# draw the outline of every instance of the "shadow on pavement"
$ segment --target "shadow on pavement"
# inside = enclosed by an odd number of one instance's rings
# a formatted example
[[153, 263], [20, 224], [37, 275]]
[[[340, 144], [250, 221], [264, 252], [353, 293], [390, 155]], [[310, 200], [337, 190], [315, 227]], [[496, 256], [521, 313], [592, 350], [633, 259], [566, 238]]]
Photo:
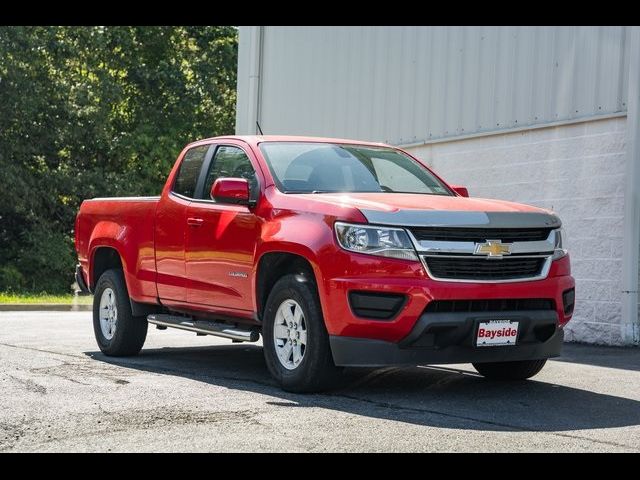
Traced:
[[326, 394], [301, 395], [284, 392], [274, 384], [265, 366], [261, 347], [253, 345], [230, 345], [224, 346], [146, 349], [137, 357], [122, 358], [106, 357], [100, 352], [85, 352], [94, 360], [146, 372], [183, 377], [231, 389], [253, 392], [269, 396], [264, 402], [269, 405], [290, 408], [314, 407], [341, 411], [357, 415], [445, 428], [504, 431], [559, 431], [610, 428], [640, 425], [640, 401], [532, 380], [515, 383], [505, 383], [488, 381], [470, 372], [447, 368], [434, 367], [367, 369], [347, 369], [342, 387]]
[[564, 362], [575, 363], [627, 370], [640, 371], [640, 348], [634, 347], [614, 347], [596, 346], [570, 343], [563, 346], [562, 356], [553, 360]]

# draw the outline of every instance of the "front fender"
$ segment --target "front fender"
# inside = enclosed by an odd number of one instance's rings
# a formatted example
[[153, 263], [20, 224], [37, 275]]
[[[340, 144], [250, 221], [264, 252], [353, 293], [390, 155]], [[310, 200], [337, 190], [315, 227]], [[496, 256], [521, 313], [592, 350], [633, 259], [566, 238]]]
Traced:
[[[268, 253], [289, 253], [305, 258], [312, 266], [318, 289], [322, 309], [325, 311], [324, 299], [328, 284], [324, 281], [323, 270], [323, 263], [329, 260], [336, 248], [333, 231], [334, 218], [305, 213], [300, 213], [281, 216], [264, 224], [262, 229], [261, 236], [256, 249], [253, 277], [254, 292], [256, 292], [258, 268], [262, 256]], [[254, 295], [254, 308], [258, 308], [256, 295]]]

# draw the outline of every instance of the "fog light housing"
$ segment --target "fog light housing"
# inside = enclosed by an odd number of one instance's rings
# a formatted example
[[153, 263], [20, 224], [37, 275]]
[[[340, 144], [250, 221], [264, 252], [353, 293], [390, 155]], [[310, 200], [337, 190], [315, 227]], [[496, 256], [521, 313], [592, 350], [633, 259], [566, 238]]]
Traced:
[[575, 299], [575, 289], [572, 288], [563, 292], [562, 296], [563, 300], [563, 305], [564, 315], [571, 315], [574, 309]]

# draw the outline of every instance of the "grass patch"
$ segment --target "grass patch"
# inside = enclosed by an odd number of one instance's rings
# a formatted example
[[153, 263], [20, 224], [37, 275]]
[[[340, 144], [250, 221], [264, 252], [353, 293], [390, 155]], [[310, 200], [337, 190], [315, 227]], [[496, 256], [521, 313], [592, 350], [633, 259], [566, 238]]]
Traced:
[[46, 293], [36, 294], [20, 294], [0, 292], [0, 304], [77, 304], [88, 305], [92, 304], [93, 298], [91, 295], [83, 296], [75, 296], [70, 294], [64, 295], [44, 294]]

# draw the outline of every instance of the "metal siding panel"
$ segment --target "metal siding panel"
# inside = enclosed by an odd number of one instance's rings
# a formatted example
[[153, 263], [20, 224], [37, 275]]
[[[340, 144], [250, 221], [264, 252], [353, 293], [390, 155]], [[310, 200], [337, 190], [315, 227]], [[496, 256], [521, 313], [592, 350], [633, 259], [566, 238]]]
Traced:
[[513, 73], [514, 69], [514, 54], [513, 50], [515, 41], [514, 34], [510, 27], [501, 27], [499, 30], [499, 38], [497, 62], [497, 67], [496, 108], [496, 114], [492, 127], [501, 128], [512, 126], [513, 120], [513, 106], [512, 101], [513, 97], [514, 83]]
[[446, 91], [446, 72], [443, 66], [445, 63], [444, 55], [445, 57], [444, 47], [446, 43], [446, 39], [441, 38], [446, 34], [444, 27], [434, 27], [431, 31], [431, 44], [430, 55], [432, 59], [429, 71], [430, 78], [433, 80], [430, 85], [429, 98], [429, 104], [430, 108], [429, 113], [430, 122], [429, 135], [430, 138], [438, 138], [444, 136], [444, 127], [442, 122], [444, 117], [444, 98]]
[[522, 126], [528, 123], [529, 106], [531, 101], [532, 77], [532, 62], [528, 60], [532, 57], [533, 35], [535, 34], [535, 30], [531, 28], [522, 28], [517, 31], [514, 43], [514, 50], [515, 54], [513, 72], [513, 80], [514, 86], [512, 96], [512, 112], [514, 126]]
[[630, 48], [629, 50], [631, 30], [628, 26], [624, 28], [624, 33], [621, 44], [623, 51], [624, 61], [622, 66], [620, 96], [621, 110], [627, 110], [628, 92], [629, 62]]
[[[334, 88], [333, 84], [335, 76], [335, 66], [332, 61], [336, 59], [331, 54], [336, 48], [335, 35], [333, 31], [335, 27], [328, 27], [325, 29], [319, 29], [316, 41], [323, 47], [319, 51], [315, 62], [314, 70], [323, 77], [323, 81], [318, 92], [316, 109], [317, 113], [315, 127], [323, 134], [330, 135], [334, 132], [327, 130], [327, 125], [331, 125], [331, 119], [329, 113], [329, 108], [334, 108], [337, 104], [337, 93]], [[303, 81], [305, 72], [300, 71], [300, 80]], [[328, 90], [332, 91], [333, 95], [328, 94]]]
[[416, 60], [416, 27], [409, 27], [402, 30], [402, 61], [399, 67], [403, 73], [400, 85], [401, 85], [399, 95], [400, 107], [398, 111], [397, 123], [398, 127], [398, 143], [409, 143], [415, 141], [412, 122], [415, 103], [413, 100], [415, 97], [415, 76]]
[[479, 119], [478, 124], [477, 131], [486, 131], [494, 129], [493, 126], [495, 117], [496, 95], [495, 89], [496, 85], [498, 46], [497, 30], [488, 27], [483, 27], [480, 43], [481, 43], [481, 64], [482, 68], [480, 75], [478, 98], [480, 105]]
[[[311, 86], [310, 97], [306, 104], [307, 113], [310, 117], [311, 124], [306, 127], [307, 131], [321, 133], [321, 126], [318, 121], [319, 113], [323, 106], [322, 97], [324, 90], [325, 81], [320, 74], [310, 75], [310, 77], [307, 81]], [[297, 68], [301, 72], [312, 71], [318, 67], [325, 68], [320, 62], [325, 46], [321, 43], [323, 32], [320, 30], [307, 31], [307, 37], [309, 45], [309, 49], [307, 53], [307, 60], [303, 68]], [[286, 130], [282, 132], [286, 134]]]
[[602, 27], [602, 33], [600, 37], [600, 63], [597, 74], [598, 76], [598, 84], [596, 104], [596, 108], [598, 112], [607, 111], [615, 111], [620, 109], [619, 98], [619, 73], [622, 69], [623, 59], [623, 51], [621, 47], [623, 41], [624, 31], [624, 27]]
[[460, 65], [461, 49], [460, 45], [461, 41], [461, 30], [457, 27], [448, 29], [449, 37], [446, 47], [447, 54], [443, 68], [446, 72], [445, 83], [446, 81], [446, 92], [444, 96], [444, 115], [443, 119], [444, 123], [445, 133], [449, 135], [454, 135], [458, 133], [458, 103], [460, 99], [459, 95], [460, 91], [458, 81], [460, 74]]
[[[556, 77], [555, 102], [555, 108], [554, 119], [561, 119], [572, 118], [573, 104], [573, 91], [575, 87], [574, 75], [575, 53], [575, 38], [574, 27], [566, 27], [557, 31], [555, 62], [553, 65], [557, 72]], [[546, 120], [543, 115], [541, 120]], [[538, 120], [535, 116], [533, 120]]]
[[545, 76], [549, 75], [549, 71], [543, 68], [543, 62], [542, 53], [544, 49], [543, 47], [543, 43], [548, 37], [545, 31], [545, 27], [536, 27], [537, 32], [536, 33], [535, 46], [532, 61], [534, 65], [533, 70], [534, 80], [532, 93], [531, 108], [532, 124], [535, 124], [542, 115], [541, 107], [544, 96], [540, 94], [541, 90], [543, 89]]
[[356, 138], [365, 138], [371, 134], [369, 127], [373, 113], [373, 104], [379, 101], [378, 97], [374, 92], [376, 53], [371, 46], [375, 35], [375, 31], [369, 28], [361, 28], [362, 44], [362, 51], [359, 57], [361, 62], [359, 70], [361, 79], [358, 79], [358, 103], [352, 107], [358, 115], [358, 123], [356, 131]]
[[374, 72], [374, 80], [373, 89], [374, 93], [373, 102], [373, 114], [369, 122], [369, 134], [364, 138], [368, 139], [372, 138], [380, 140], [384, 140], [384, 127], [383, 125], [386, 105], [385, 84], [385, 69], [387, 61], [388, 49], [388, 45], [386, 45], [385, 30], [377, 27], [378, 30], [374, 37], [374, 50], [376, 57]]
[[402, 86], [404, 74], [408, 68], [403, 68], [402, 61], [402, 37], [404, 28], [398, 27], [388, 27], [388, 34], [387, 67], [385, 73], [386, 80], [385, 105], [385, 140], [394, 143], [400, 143], [401, 134], [399, 126], [400, 111], [402, 107], [401, 96], [407, 96], [412, 94], [409, 92], [402, 92]]
[[[558, 45], [556, 39], [558, 32], [554, 27], [546, 27], [544, 34], [544, 48], [539, 54], [541, 72], [543, 75], [543, 89], [540, 93], [540, 101], [538, 120], [534, 116], [534, 120], [551, 121], [549, 120], [555, 116], [556, 96], [554, 95], [555, 85], [557, 86], [559, 69], [556, 69], [553, 60], [555, 58]], [[563, 96], [570, 109], [573, 103], [572, 94], [572, 89], [570, 88]], [[573, 74], [569, 73], [569, 78], [573, 78]]]
[[[401, 143], [410, 143], [550, 122], [625, 110], [628, 61], [625, 37], [628, 29], [623, 27], [264, 27], [260, 108], [260, 120], [265, 133], [283, 133], [344, 136]], [[238, 112], [246, 111], [246, 70], [241, 47], [239, 61]], [[240, 28], [240, 45], [244, 31]]]
[[346, 79], [346, 100], [343, 107], [345, 127], [344, 130], [347, 136], [351, 137], [355, 137], [356, 133], [355, 122], [355, 114], [354, 110], [351, 106], [351, 102], [355, 101], [356, 95], [357, 76], [355, 74], [357, 67], [354, 63], [357, 58], [356, 52], [364, 50], [359, 43], [359, 32], [354, 28], [349, 28], [347, 41], [354, 47], [347, 50], [346, 61], [347, 68]]
[[429, 125], [431, 116], [429, 102], [429, 93], [432, 80], [429, 74], [430, 68], [431, 31], [423, 28], [417, 28], [416, 51], [416, 72], [414, 76], [415, 82], [414, 106], [412, 119], [413, 123], [413, 135], [412, 142], [427, 138], [429, 134]]
[[594, 104], [597, 75], [598, 31], [598, 27], [579, 27], [578, 31], [576, 51], [577, 51], [576, 66], [576, 71], [574, 81], [574, 113], [576, 117], [584, 116], [587, 112], [593, 112], [595, 108]]
[[464, 33], [464, 39], [465, 59], [463, 63], [463, 70], [461, 74], [461, 85], [459, 95], [460, 99], [459, 104], [458, 114], [460, 121], [460, 130], [463, 134], [471, 131], [475, 128], [477, 111], [476, 92], [476, 86], [480, 67], [479, 48], [479, 41], [480, 33], [478, 27], [466, 26]]
[[330, 108], [325, 111], [325, 123], [322, 128], [332, 136], [338, 136], [338, 132], [344, 128], [343, 106], [347, 100], [345, 93], [344, 82], [346, 66], [346, 60], [345, 49], [341, 48], [344, 43], [344, 34], [339, 27], [333, 27], [332, 31], [331, 40], [333, 47], [332, 52], [326, 52], [326, 62], [328, 67], [333, 66], [329, 70], [331, 75], [330, 90], [333, 94], [333, 103], [329, 97], [329, 92], [326, 92], [325, 102]]

